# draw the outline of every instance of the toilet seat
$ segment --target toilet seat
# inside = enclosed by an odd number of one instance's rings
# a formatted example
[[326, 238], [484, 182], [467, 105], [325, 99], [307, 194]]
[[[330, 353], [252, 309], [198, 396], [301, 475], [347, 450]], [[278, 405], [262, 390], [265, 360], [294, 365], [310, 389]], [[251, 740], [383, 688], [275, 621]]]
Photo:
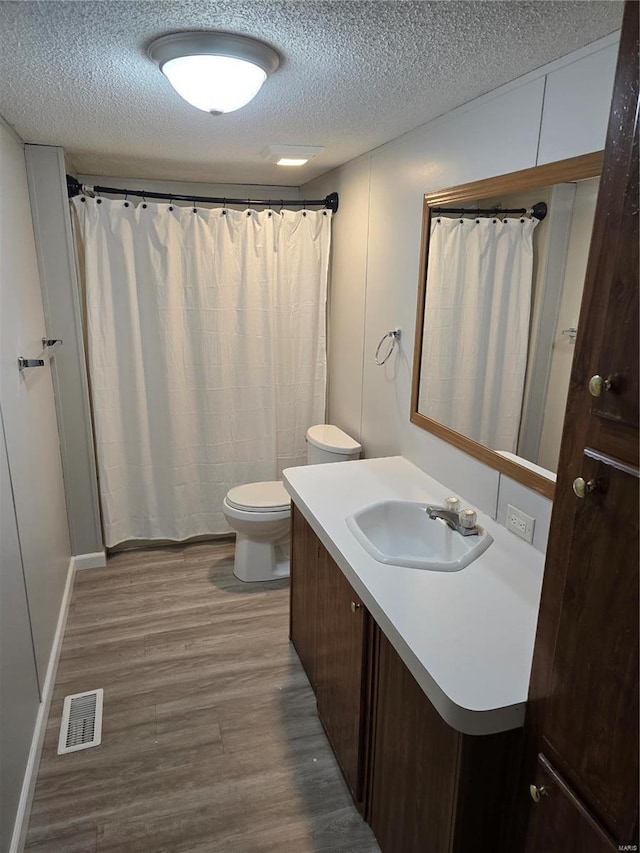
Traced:
[[266, 513], [288, 511], [290, 507], [290, 497], [281, 481], [268, 481], [241, 485], [230, 489], [226, 497], [227, 503], [233, 508], [246, 512]]

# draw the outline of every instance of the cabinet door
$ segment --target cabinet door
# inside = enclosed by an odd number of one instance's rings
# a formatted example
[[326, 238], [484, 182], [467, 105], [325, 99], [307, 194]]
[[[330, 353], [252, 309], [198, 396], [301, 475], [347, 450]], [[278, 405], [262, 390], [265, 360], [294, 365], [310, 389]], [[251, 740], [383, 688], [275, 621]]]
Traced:
[[[608, 139], [603, 184], [609, 195], [602, 199], [606, 206], [606, 216], [599, 198], [597, 215], [606, 219], [600, 227], [606, 229], [606, 249], [591, 261], [589, 271], [597, 280], [596, 308], [598, 313], [597, 322], [589, 325], [589, 331], [594, 336], [591, 365], [592, 372], [612, 382], [591, 403], [591, 412], [619, 424], [638, 428], [639, 385], [638, 378], [638, 247], [639, 240], [638, 157], [638, 9], [633, 12], [635, 29], [634, 61], [619, 68], [619, 83], [622, 90], [614, 99], [612, 115], [620, 134]], [[625, 122], [625, 113], [632, 113]]]
[[292, 503], [291, 560], [290, 601], [290, 638], [314, 690], [316, 689], [316, 638], [317, 616], [317, 567], [320, 542], [296, 506]]
[[612, 853], [619, 849], [593, 819], [573, 792], [552, 767], [544, 756], [540, 754], [535, 783], [538, 790], [538, 802], [533, 809], [527, 840], [526, 853]]
[[361, 800], [364, 720], [365, 662], [368, 613], [339, 568], [321, 544], [318, 568], [317, 697], [319, 715], [356, 802]]
[[370, 823], [383, 853], [450, 853], [452, 841], [452, 830], [462, 736], [444, 722], [382, 632], [378, 632], [379, 640], [371, 794]]
[[620, 842], [630, 842], [637, 818], [638, 790], [638, 680], [638, 472], [589, 450], [583, 458], [583, 478], [594, 483], [596, 488], [577, 505], [553, 666], [555, 689], [548, 701], [543, 732], [543, 749]]

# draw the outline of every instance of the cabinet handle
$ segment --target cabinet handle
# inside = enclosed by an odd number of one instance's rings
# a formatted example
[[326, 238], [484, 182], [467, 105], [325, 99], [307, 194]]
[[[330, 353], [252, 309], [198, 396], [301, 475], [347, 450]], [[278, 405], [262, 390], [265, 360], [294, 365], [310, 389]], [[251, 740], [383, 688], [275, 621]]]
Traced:
[[361, 603], [353, 601], [351, 603], [351, 610], [354, 614], [362, 607]]
[[612, 389], [613, 385], [611, 378], [604, 379], [601, 375], [595, 374], [589, 381], [588, 385], [589, 391], [593, 397], [599, 397], [603, 390], [607, 391]]
[[573, 482], [573, 491], [578, 498], [584, 498], [589, 494], [593, 492], [597, 489], [597, 482], [593, 478], [586, 482], [583, 477], [578, 477]]
[[538, 786], [532, 783], [529, 787], [530, 796], [535, 803], [539, 803], [542, 796], [548, 796], [548, 792], [545, 786]]

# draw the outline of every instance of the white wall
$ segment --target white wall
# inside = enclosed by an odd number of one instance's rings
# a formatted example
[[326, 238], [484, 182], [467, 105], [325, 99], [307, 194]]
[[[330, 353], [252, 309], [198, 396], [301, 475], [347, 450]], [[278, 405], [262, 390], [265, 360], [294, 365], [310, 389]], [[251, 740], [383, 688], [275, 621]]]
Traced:
[[[361, 439], [368, 457], [401, 453], [469, 501], [495, 517], [503, 517], [504, 495], [537, 518], [535, 546], [545, 549], [551, 503], [505, 477], [501, 498], [499, 473], [409, 423], [412, 351], [417, 293], [422, 201], [424, 193], [594, 151], [604, 147], [617, 48], [617, 36], [610, 36], [546, 67], [525, 76], [387, 144], [301, 188], [302, 195], [323, 195], [336, 189], [340, 192], [340, 208], [334, 220], [334, 250], [331, 275], [329, 419]], [[380, 336], [397, 325], [403, 329], [402, 348], [385, 367], [377, 367], [372, 358]], [[358, 428], [358, 407], [362, 411]]]

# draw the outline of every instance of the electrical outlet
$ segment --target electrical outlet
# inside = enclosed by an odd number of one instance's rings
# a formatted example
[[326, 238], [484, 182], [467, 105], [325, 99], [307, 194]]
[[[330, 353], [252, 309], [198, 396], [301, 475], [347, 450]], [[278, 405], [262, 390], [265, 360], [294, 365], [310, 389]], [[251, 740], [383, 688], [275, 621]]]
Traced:
[[511, 531], [529, 543], [533, 542], [533, 534], [535, 523], [535, 519], [512, 505], [507, 505], [506, 524], [507, 529]]

